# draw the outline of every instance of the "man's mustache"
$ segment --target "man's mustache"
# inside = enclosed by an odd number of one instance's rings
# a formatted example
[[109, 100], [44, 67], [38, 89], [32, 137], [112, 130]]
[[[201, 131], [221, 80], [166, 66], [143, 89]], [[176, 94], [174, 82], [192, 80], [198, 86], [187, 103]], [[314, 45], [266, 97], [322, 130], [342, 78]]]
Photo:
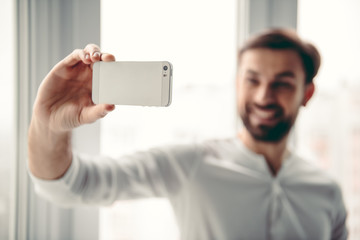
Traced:
[[272, 110], [276, 112], [275, 117], [281, 116], [283, 113], [284, 112], [282, 107], [280, 105], [271, 103], [272, 104], [267, 104], [263, 105], [255, 103], [248, 103], [246, 107], [248, 113], [251, 112], [252, 109], [269, 110]]
[[255, 107], [259, 109], [266, 110], [282, 110], [282, 107], [277, 104], [270, 104], [262, 105], [254, 103], [252, 104], [250, 104], [250, 105]]

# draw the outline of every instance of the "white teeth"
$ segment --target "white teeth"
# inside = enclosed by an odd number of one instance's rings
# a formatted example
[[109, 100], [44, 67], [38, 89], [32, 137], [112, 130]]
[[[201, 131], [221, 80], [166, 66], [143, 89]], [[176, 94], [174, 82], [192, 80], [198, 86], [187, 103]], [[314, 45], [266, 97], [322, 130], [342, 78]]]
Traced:
[[254, 109], [254, 113], [259, 117], [263, 119], [270, 119], [274, 117], [275, 115], [275, 111], [271, 110], [264, 110], [258, 109]]

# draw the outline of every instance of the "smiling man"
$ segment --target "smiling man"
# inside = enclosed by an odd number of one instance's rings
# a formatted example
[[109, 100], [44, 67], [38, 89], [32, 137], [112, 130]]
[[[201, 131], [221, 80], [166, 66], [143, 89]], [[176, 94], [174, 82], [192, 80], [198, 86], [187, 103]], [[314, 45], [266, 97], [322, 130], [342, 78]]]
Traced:
[[[247, 146], [255, 151], [264, 155], [271, 169], [275, 175], [281, 165], [283, 154], [286, 154], [286, 149], [288, 133], [295, 122], [300, 107], [305, 105], [312, 96], [314, 92], [314, 84], [312, 80], [318, 70], [320, 63], [320, 57], [315, 48], [308, 44], [306, 45], [289, 32], [278, 31], [271, 34], [273, 35], [265, 35], [252, 40], [239, 52], [239, 71], [237, 83], [238, 97], [238, 112], [246, 128], [241, 132], [240, 137]], [[285, 35], [288, 39], [280, 39], [280, 35]]]
[[112, 54], [102, 54], [97, 46], [89, 45], [83, 50], [76, 50], [53, 68], [39, 88], [29, 132], [29, 169], [38, 193], [51, 201], [67, 207], [82, 204], [107, 205], [119, 200], [152, 197], [167, 197], [173, 206], [181, 234], [181, 239], [201, 240], [206, 239], [311, 239], [322, 240], [347, 238], [346, 220], [347, 216], [339, 186], [325, 173], [305, 161], [288, 149], [287, 144], [289, 133], [294, 124], [301, 106], [305, 106], [314, 93], [314, 79], [320, 65], [320, 55], [314, 46], [301, 40], [294, 32], [287, 30], [272, 30], [260, 34], [249, 40], [239, 52], [239, 64], [237, 78], [237, 100], [238, 112], [245, 126], [234, 138], [178, 146], [166, 146], [113, 159], [103, 156], [88, 156], [72, 152], [71, 133], [73, 128], [100, 119], [115, 108], [111, 104], [95, 105], [91, 100], [91, 82], [92, 64], [97, 61], [114, 61]]

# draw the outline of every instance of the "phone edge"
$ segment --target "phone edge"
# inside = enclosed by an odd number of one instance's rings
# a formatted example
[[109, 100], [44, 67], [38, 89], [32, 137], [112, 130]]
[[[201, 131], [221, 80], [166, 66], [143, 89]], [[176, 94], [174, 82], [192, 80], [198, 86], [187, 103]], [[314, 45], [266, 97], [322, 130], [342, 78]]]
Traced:
[[93, 64], [92, 79], [92, 99], [93, 103], [98, 104], [99, 104], [99, 98], [100, 88], [99, 90], [100, 85], [99, 81], [100, 71], [100, 62], [96, 62]]
[[168, 64], [170, 69], [169, 74], [169, 79], [168, 84], [166, 83], [167, 79], [168, 78], [163, 78], [163, 82], [162, 85], [163, 89], [164, 87], [167, 88], [162, 90], [162, 94], [164, 94], [165, 91], [165, 102], [164, 100], [164, 96], [162, 96], [162, 99], [161, 106], [165, 106], [166, 107], [170, 106], [172, 102], [172, 83], [173, 67], [171, 63], [167, 61], [163, 61], [162, 64], [162, 65], [166, 64], [167, 66]]

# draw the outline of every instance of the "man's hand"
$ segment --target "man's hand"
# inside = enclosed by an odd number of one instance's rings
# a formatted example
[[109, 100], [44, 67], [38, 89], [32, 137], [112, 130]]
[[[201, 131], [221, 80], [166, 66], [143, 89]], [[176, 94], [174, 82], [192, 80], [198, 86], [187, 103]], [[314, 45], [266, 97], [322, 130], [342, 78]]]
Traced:
[[28, 144], [29, 166], [30, 170], [35, 176], [46, 179], [55, 179], [61, 177], [66, 171], [70, 165], [72, 160], [71, 133], [72, 129], [84, 124], [91, 123], [104, 116], [114, 109], [114, 105], [106, 104], [101, 104], [95, 105], [92, 101], [92, 67], [94, 62], [101, 61], [115, 61], [115, 57], [110, 54], [101, 53], [100, 48], [93, 44], [89, 44], [83, 49], [77, 49], [57, 64], [48, 74], [40, 85], [34, 105], [32, 118], [29, 130]]
[[115, 61], [114, 55], [108, 54], [101, 54], [99, 47], [90, 43], [84, 50], [80, 49], [75, 50], [69, 55], [55, 66], [45, 78], [40, 87], [37, 96], [34, 106], [34, 115], [41, 124], [46, 125], [53, 131], [69, 131], [83, 124], [91, 123], [104, 116], [110, 111], [114, 110], [114, 105], [103, 104], [95, 105], [92, 101], [91, 97], [92, 89], [92, 67], [94, 62], [101, 61]]

